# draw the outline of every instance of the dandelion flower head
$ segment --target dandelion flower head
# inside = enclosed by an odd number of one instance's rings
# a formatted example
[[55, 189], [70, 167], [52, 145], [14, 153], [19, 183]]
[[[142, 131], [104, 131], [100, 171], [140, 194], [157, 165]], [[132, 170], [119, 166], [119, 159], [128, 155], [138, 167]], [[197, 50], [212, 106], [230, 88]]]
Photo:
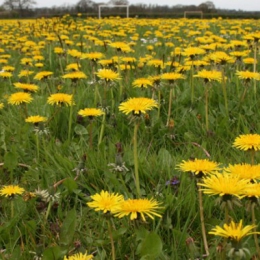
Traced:
[[238, 149], [246, 151], [249, 150], [253, 150], [257, 151], [260, 150], [260, 135], [258, 134], [245, 134], [237, 136], [233, 144], [233, 148], [234, 147]]
[[0, 189], [0, 195], [2, 196], [9, 197], [13, 197], [15, 195], [21, 195], [25, 190], [17, 185], [7, 185]]
[[79, 253], [77, 253], [73, 255], [67, 257], [66, 255], [63, 260], [89, 260], [93, 259], [93, 255], [88, 255], [87, 252], [85, 254]]
[[116, 193], [110, 193], [107, 191], [103, 191], [103, 190], [99, 193], [97, 193], [91, 197], [93, 201], [92, 202], [88, 202], [87, 205], [92, 208], [94, 208], [95, 211], [103, 211], [103, 213], [112, 212], [115, 210], [124, 199], [123, 196]]
[[139, 215], [143, 221], [146, 221], [145, 216], [152, 218], [150, 219], [154, 219], [154, 216], [158, 217], [162, 217], [161, 216], [157, 211], [162, 208], [158, 202], [156, 200], [152, 199], [129, 199], [120, 203], [120, 204], [119, 208], [114, 210], [113, 212], [115, 216], [121, 218], [125, 216], [129, 216], [130, 214], [130, 220], [132, 220], [137, 219]]
[[230, 224], [224, 224], [223, 228], [219, 226], [217, 226], [210, 231], [209, 234], [212, 234], [216, 236], [220, 236], [238, 242], [243, 238], [245, 237], [256, 233], [259, 234], [259, 232], [257, 232], [251, 231], [257, 226], [255, 225], [248, 225], [243, 227], [243, 224], [241, 219], [239, 223], [236, 223], [232, 220]]
[[11, 94], [9, 98], [8, 99], [8, 103], [14, 105], [19, 105], [23, 103], [29, 103], [34, 99], [31, 96], [31, 94], [24, 92], [17, 92], [12, 94]]
[[126, 101], [121, 103], [119, 106], [119, 110], [123, 112], [125, 114], [133, 113], [133, 115], [141, 115], [141, 113], [145, 114], [148, 110], [152, 110], [154, 107], [158, 107], [158, 105], [156, 101], [152, 99], [148, 98], [141, 97], [137, 98], [130, 98], [130, 99]]
[[213, 173], [219, 170], [219, 164], [213, 161], [209, 161], [208, 159], [199, 159], [195, 158], [194, 160], [189, 160], [187, 161], [183, 160], [178, 166], [179, 169], [184, 172], [191, 172], [197, 175], [203, 174], [203, 175]]

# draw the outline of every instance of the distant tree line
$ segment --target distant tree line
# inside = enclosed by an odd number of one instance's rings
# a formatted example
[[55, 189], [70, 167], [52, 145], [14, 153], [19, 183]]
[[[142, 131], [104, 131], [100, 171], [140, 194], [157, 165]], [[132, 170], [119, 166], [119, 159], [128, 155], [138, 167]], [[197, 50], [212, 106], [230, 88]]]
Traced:
[[[59, 6], [53, 6], [49, 8], [46, 7], [42, 8], [37, 8], [37, 4], [35, 0], [4, 0], [4, 2], [0, 8], [0, 18], [7, 18], [46, 17], [61, 16], [68, 13], [75, 16], [78, 13], [82, 13], [83, 17], [98, 17], [98, 6], [102, 4], [111, 6], [116, 5], [128, 5], [130, 1], [126, 0], [109, 0], [108, 2], [100, 3], [96, 3], [91, 0], [80, 0], [75, 4], [72, 5], [66, 4]], [[206, 1], [197, 6], [195, 5], [183, 5], [179, 4], [174, 6], [151, 4], [142, 4], [129, 5], [129, 15], [130, 17], [151, 18], [157, 18], [161, 17], [168, 18], [178, 18], [183, 17], [183, 13], [186, 11], [203, 11], [203, 18], [211, 18], [220, 16], [224, 18], [260, 18], [260, 12], [248, 12], [240, 10], [217, 9], [212, 1]], [[111, 8], [102, 9], [102, 17], [109, 16], [120, 16], [125, 17], [126, 13], [125, 8]], [[189, 18], [199, 17], [195, 14], [189, 14]]]

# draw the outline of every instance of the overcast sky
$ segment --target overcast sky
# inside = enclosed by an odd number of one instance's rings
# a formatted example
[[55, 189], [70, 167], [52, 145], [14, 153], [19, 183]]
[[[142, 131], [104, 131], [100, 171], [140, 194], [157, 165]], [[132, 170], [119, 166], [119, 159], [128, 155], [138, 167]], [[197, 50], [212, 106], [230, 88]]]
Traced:
[[[250, 11], [260, 11], [260, 0], [213, 0], [212, 2], [215, 4], [216, 8], [232, 9]], [[171, 6], [179, 4], [186, 5], [198, 5], [208, 0], [152, 0], [129, 0], [130, 5], [131, 4], [138, 4], [136, 3], [150, 4], [167, 5]], [[65, 4], [71, 5], [76, 3], [80, 0], [54, 0], [56, 1], [50, 0], [36, 0], [37, 4], [37, 7], [51, 7], [55, 5], [58, 6]], [[109, 1], [107, 0], [93, 0], [93, 2], [100, 3], [106, 3]]]

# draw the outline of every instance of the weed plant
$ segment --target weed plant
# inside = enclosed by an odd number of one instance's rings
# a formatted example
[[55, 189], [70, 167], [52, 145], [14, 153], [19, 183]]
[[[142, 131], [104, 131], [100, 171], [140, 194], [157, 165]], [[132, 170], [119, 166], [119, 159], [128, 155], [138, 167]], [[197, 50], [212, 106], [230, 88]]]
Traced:
[[[259, 78], [239, 79], [237, 71], [259, 72], [259, 22], [255, 20], [183, 20], [159, 19], [155, 20], [110, 18], [101, 20], [73, 18], [68, 15], [61, 18], [5, 21], [0, 21], [1, 104], [0, 117], [0, 189], [8, 185], [17, 185], [24, 189], [24, 193], [0, 197], [0, 259], [36, 259], [53, 260], [63, 259], [79, 252], [93, 254], [95, 260], [113, 259], [111, 248], [111, 236], [115, 247], [115, 259], [211, 259], [226, 259], [223, 239], [207, 233], [217, 225], [224, 226], [225, 213], [216, 202], [216, 196], [203, 195], [204, 216], [209, 255], [205, 255], [201, 226], [196, 178], [193, 174], [181, 171], [178, 166], [182, 161], [194, 158], [211, 160], [219, 163], [221, 169], [231, 164], [251, 163], [251, 154], [234, 148], [233, 143], [236, 137], [242, 134], [259, 133]], [[129, 217], [119, 218], [96, 211], [86, 205], [93, 195], [103, 190], [120, 194], [127, 199], [136, 199], [134, 147], [134, 118], [119, 111], [119, 106], [130, 98], [143, 97], [154, 99], [159, 106], [140, 115], [137, 136], [137, 147], [141, 198], [153, 198], [161, 204], [160, 217], [147, 218], [145, 223], [140, 217], [132, 221]], [[216, 60], [209, 57], [218, 51], [224, 51], [230, 58], [224, 68], [228, 107], [227, 112], [221, 82], [212, 80], [207, 85], [202, 78], [192, 77], [202, 70], [221, 71], [223, 66]], [[12, 94], [21, 91], [13, 86], [17, 82], [38, 85], [39, 91], [31, 93], [32, 102], [16, 105], [9, 101]], [[229, 212], [229, 219], [237, 222], [241, 219], [248, 225], [253, 222], [244, 197], [240, 207], [235, 205]], [[66, 79], [62, 77], [71, 71], [66, 70], [66, 65], [77, 63], [88, 78], [82, 79]], [[48, 103], [48, 98], [57, 92], [72, 95], [72, 104], [60, 103], [53, 105]], [[132, 87], [133, 80], [159, 75], [159, 82], [147, 87]], [[103, 68], [111, 69], [120, 74], [120, 79], [108, 81], [98, 77], [96, 73]], [[244, 259], [258, 259], [253, 236], [247, 236], [245, 243], [249, 252]], [[96, 108], [104, 111], [104, 116], [82, 117], [77, 113], [83, 108]], [[161, 80], [160, 75], [170, 72], [181, 73], [186, 78], [177, 80], [172, 87], [167, 80]], [[181, 55], [189, 47], [200, 47], [205, 53], [193, 57]], [[47, 121], [33, 124], [25, 121], [27, 117], [36, 115], [47, 117]], [[205, 121], [205, 88], [209, 88], [208, 105], [208, 130]], [[54, 72], [51, 76], [38, 80], [34, 78], [36, 74], [44, 71]], [[173, 93], [170, 120], [167, 125], [170, 87]], [[127, 48], [111, 47], [114, 42], [126, 43]], [[259, 227], [260, 211], [256, 205], [256, 223]], [[155, 58], [163, 62], [161, 66], [150, 65]], [[23, 69], [33, 71], [31, 75], [20, 76]], [[255, 164], [259, 164], [260, 156], [256, 150], [254, 160]], [[5, 76], [4, 72], [8, 71], [7, 65], [12, 67], [11, 76]], [[108, 231], [107, 218], [111, 222], [112, 234]], [[107, 66], [102, 65], [101, 60], [111, 59]], [[194, 87], [194, 100], [191, 99], [191, 83]], [[234, 51], [243, 52], [242, 56], [231, 55]], [[247, 64], [245, 57], [257, 60]], [[93, 53], [101, 53], [103, 58], [96, 58]], [[24, 58], [31, 59], [27, 64], [21, 64]], [[203, 65], [196, 65], [198, 61], [204, 61]], [[38, 61], [37, 55], [44, 59]], [[118, 144], [122, 149], [118, 153]]]

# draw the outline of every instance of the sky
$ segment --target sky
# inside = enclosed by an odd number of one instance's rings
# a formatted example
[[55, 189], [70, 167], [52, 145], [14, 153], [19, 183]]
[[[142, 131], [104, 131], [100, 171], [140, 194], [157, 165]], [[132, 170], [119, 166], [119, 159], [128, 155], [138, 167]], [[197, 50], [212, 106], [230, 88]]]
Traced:
[[[212, 2], [215, 4], [216, 8], [231, 9], [249, 11], [260, 11], [260, 0], [213, 0]], [[183, 5], [196, 5], [196, 6], [202, 3], [208, 1], [206, 0], [152, 0], [129, 0], [130, 5], [131, 4], [136, 4], [141, 3], [149, 5], [149, 4], [166, 5], [172, 6], [180, 4]], [[50, 0], [36, 0], [37, 4], [37, 7], [51, 7], [55, 5], [60, 6], [64, 4], [68, 5], [72, 5], [76, 4], [79, 0], [54, 0], [56, 1]], [[109, 1], [107, 0], [93, 0], [93, 2], [98, 3], [106, 3]]]

